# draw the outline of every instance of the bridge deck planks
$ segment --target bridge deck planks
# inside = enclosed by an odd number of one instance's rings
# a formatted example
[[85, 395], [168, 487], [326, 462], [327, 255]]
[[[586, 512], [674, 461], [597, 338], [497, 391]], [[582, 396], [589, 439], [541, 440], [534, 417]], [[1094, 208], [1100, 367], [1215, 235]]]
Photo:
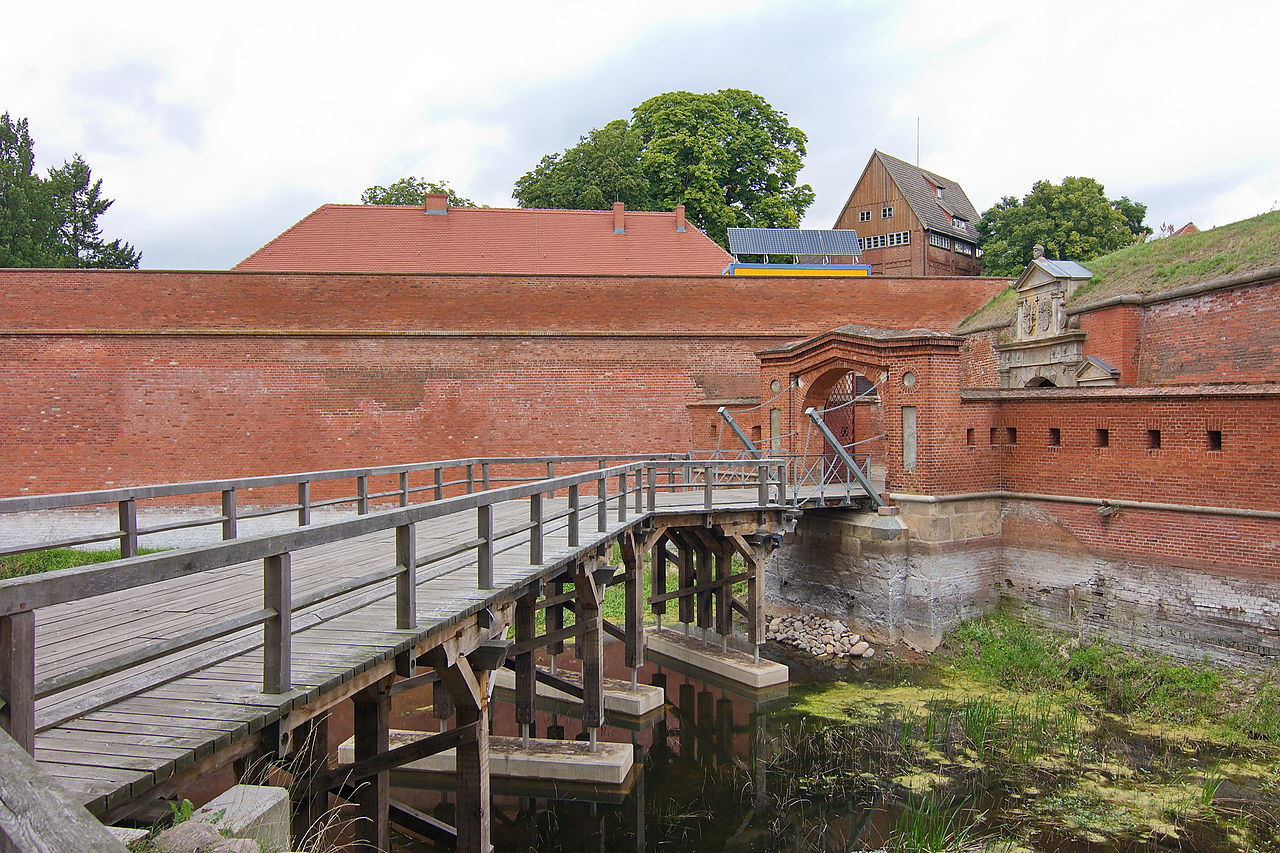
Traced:
[[[417, 629], [395, 629], [394, 583], [391, 579], [293, 613], [293, 692], [276, 696], [262, 694], [261, 628], [253, 628], [42, 699], [37, 704], [36, 759], [94, 812], [116, 807], [300, 705], [338, 687], [470, 609], [503, 599], [561, 559], [589, 551], [596, 541], [634, 523], [639, 514], [629, 500], [626, 522], [618, 522], [616, 504], [609, 504], [606, 535], [598, 531], [595, 507], [582, 509], [579, 548], [569, 549], [566, 518], [547, 523], [543, 565], [530, 566], [527, 531], [495, 544], [494, 590], [477, 589], [474, 551], [419, 569]], [[245, 564], [37, 611], [37, 677], [43, 679], [121, 654], [145, 641], [165, 640], [263, 606], [261, 565]], [[293, 598], [393, 564], [395, 552], [392, 530], [293, 553]], [[425, 555], [476, 535], [475, 513], [461, 513], [416, 525], [417, 554]], [[529, 521], [529, 503], [514, 501], [494, 506], [494, 529], [500, 532]], [[700, 489], [676, 495], [660, 494], [660, 509], [703, 508]], [[756, 508], [754, 490], [716, 493], [716, 508]], [[568, 507], [564, 496], [544, 500], [544, 515], [557, 514]], [[234, 652], [217, 661], [219, 648]], [[97, 708], [112, 693], [122, 694]], [[583, 493], [583, 504], [596, 497]]]

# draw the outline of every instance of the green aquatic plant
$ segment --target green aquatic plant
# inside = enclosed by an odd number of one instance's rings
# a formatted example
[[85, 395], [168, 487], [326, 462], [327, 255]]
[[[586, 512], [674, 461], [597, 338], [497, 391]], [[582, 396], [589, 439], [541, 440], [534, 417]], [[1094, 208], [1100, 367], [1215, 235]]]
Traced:
[[964, 806], [953, 798], [932, 792], [922, 797], [912, 798], [905, 802], [893, 821], [885, 848], [898, 853], [955, 853], [980, 849], [983, 841], [981, 825], [986, 816], [984, 812]]

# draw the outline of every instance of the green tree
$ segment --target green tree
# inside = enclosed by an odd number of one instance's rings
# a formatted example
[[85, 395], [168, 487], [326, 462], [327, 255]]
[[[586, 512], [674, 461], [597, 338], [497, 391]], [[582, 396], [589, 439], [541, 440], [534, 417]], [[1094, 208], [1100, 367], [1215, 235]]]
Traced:
[[56, 219], [60, 261], [66, 266], [94, 268], [137, 268], [141, 255], [129, 244], [117, 239], [108, 243], [103, 240], [97, 220], [114, 202], [103, 197], [101, 192], [102, 180], [93, 180], [91, 170], [83, 158], [78, 154], [60, 168], [51, 169], [46, 183]]
[[94, 181], [88, 165], [79, 154], [59, 168], [51, 168], [47, 179], [41, 179], [35, 170], [34, 146], [26, 119], [12, 120], [6, 112], [0, 119], [0, 267], [68, 267], [133, 268], [138, 266], [141, 256], [132, 246], [117, 239], [108, 243], [102, 240], [98, 219], [114, 202], [102, 196], [102, 179]]
[[729, 226], [796, 227], [815, 197], [810, 186], [796, 184], [808, 137], [758, 95], [741, 89], [727, 89], [712, 93], [671, 92], [648, 99], [634, 109], [630, 121], [616, 120], [582, 137], [579, 144], [559, 154], [550, 154], [517, 181], [514, 196], [521, 206], [602, 209], [619, 200], [636, 209], [670, 209], [684, 203], [688, 218], [724, 246]]
[[435, 182], [411, 176], [400, 179], [385, 187], [377, 185], [368, 188], [361, 194], [361, 203], [383, 205], [422, 205], [426, 193], [444, 193], [448, 195], [447, 204], [454, 207], [469, 207], [474, 208], [479, 206], [472, 200], [459, 196], [447, 182]]
[[977, 226], [984, 270], [988, 275], [1017, 276], [1031, 260], [1033, 246], [1038, 243], [1044, 246], [1047, 257], [1085, 262], [1145, 238], [1150, 233], [1144, 224], [1146, 206], [1124, 197], [1115, 201], [1107, 199], [1103, 186], [1092, 178], [1069, 176], [1060, 185], [1044, 180], [1038, 181], [1021, 201], [1011, 196], [1005, 196], [983, 214]]
[[35, 171], [34, 144], [29, 132], [27, 119], [12, 120], [7, 112], [0, 116], [0, 267], [37, 267], [58, 266], [56, 227], [52, 203], [43, 181]]

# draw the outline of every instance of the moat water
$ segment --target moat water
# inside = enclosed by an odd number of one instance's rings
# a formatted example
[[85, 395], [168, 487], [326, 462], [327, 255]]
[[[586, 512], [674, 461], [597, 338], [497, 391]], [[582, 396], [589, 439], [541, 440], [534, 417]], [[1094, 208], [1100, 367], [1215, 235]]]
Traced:
[[[557, 788], [494, 778], [493, 840], [497, 851], [742, 851], [1011, 851], [1266, 853], [1280, 850], [1280, 756], [1253, 747], [1198, 741], [1184, 733], [1127, 725], [1115, 719], [1082, 720], [1076, 711], [1030, 697], [1009, 699], [962, 683], [950, 684], [932, 668], [880, 659], [870, 667], [838, 671], [794, 665], [791, 689], [760, 695], [651, 663], [640, 672], [641, 681], [665, 687], [666, 711], [642, 721], [613, 720], [599, 732], [602, 740], [634, 744], [638, 765], [626, 789]], [[448, 783], [401, 775], [392, 796], [448, 822], [454, 814]], [[398, 696], [393, 727], [437, 731], [428, 689]], [[535, 735], [572, 738], [585, 736], [567, 704], [539, 709]], [[494, 705], [494, 734], [518, 733], [511, 704]], [[619, 646], [606, 647], [610, 675], [626, 677]], [[394, 850], [405, 853], [437, 850], [429, 844], [400, 837]]]

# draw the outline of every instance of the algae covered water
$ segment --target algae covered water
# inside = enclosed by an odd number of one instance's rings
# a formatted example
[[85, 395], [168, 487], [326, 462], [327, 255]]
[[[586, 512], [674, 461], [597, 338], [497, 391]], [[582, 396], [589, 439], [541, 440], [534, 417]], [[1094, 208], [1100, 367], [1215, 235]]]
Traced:
[[[1280, 850], [1280, 751], [1273, 736], [1274, 699], [1264, 675], [1226, 685], [1222, 673], [1139, 658], [1124, 679], [1127, 653], [1105, 646], [1084, 674], [1112, 673], [1110, 683], [1081, 685], [1049, 660], [1014, 660], [1012, 669], [983, 669], [982, 652], [962, 653], [924, 663], [885, 658], [849, 669], [814, 668], [793, 657], [793, 684], [787, 693], [756, 694], [685, 671], [649, 664], [641, 679], [665, 688], [669, 705], [648, 720], [612, 720], [601, 737], [635, 744], [638, 766], [626, 790], [524, 785], [495, 778], [495, 849], [519, 851], [982, 851], [1202, 851], [1206, 853], [1267, 853]], [[397, 797], [448, 820], [450, 796], [437, 785], [397, 776]], [[579, 737], [571, 706], [548, 706], [540, 710], [537, 735]], [[499, 703], [495, 713], [495, 733], [514, 734], [514, 721]], [[1056, 649], [1049, 634], [1042, 636], [1054, 661], [1065, 661], [1084, 647]], [[971, 630], [1001, 633], [1023, 630], [1000, 622]], [[407, 707], [398, 726], [412, 726], [415, 709]], [[405, 839], [403, 851], [433, 849]], [[613, 672], [620, 672], [617, 648], [609, 650]]]

